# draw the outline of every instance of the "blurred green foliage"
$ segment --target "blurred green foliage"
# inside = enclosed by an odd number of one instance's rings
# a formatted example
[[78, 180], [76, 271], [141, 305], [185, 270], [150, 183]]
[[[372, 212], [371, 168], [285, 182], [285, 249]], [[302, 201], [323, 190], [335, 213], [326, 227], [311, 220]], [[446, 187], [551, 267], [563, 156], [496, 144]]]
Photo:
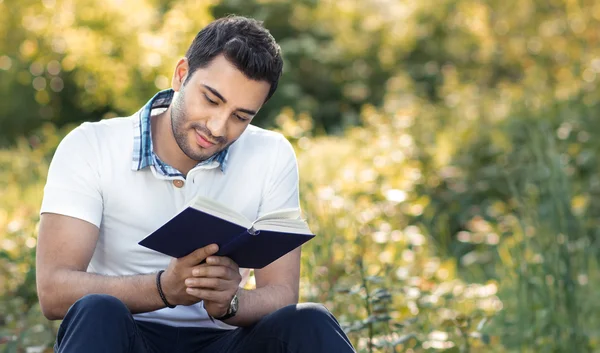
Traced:
[[258, 125], [279, 129], [293, 141], [299, 157], [302, 205], [317, 237], [303, 249], [301, 299], [324, 302], [338, 317], [360, 352], [592, 352], [600, 350], [600, 308], [594, 292], [600, 282], [598, 233], [600, 216], [600, 139], [598, 75], [600, 68], [600, 3], [589, 0], [489, 0], [443, 0], [432, 2], [408, 2], [396, 0], [314, 0], [132, 1], [0, 0], [0, 144], [7, 146], [0, 155], [0, 352], [39, 351], [51, 344], [57, 326], [40, 317], [35, 291], [34, 256], [39, 206], [48, 163], [60, 138], [78, 122], [132, 113], [157, 90], [168, 87], [173, 65], [199, 29], [213, 18], [232, 12], [262, 19], [284, 49], [286, 67], [279, 91], [259, 115]]

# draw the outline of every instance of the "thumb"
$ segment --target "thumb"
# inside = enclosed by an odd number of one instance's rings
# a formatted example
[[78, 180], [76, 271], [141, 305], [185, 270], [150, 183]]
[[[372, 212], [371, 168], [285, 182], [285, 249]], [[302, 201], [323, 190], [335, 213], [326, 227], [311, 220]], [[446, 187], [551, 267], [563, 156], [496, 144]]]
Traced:
[[189, 254], [185, 256], [182, 260], [183, 260], [193, 266], [197, 265], [204, 261], [208, 257], [216, 253], [219, 248], [217, 244], [211, 244], [204, 247], [200, 248]]

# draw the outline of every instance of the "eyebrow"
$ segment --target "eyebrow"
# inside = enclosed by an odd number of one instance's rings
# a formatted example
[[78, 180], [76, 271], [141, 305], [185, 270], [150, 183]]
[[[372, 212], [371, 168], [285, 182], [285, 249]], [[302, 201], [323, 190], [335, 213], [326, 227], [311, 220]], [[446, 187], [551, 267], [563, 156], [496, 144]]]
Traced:
[[[223, 103], [227, 103], [227, 100], [215, 89], [205, 84], [201, 85], [208, 90], [213, 94], [219, 98]], [[250, 115], [256, 115], [257, 113], [256, 111], [248, 109], [241, 108], [237, 108], [236, 110]]]

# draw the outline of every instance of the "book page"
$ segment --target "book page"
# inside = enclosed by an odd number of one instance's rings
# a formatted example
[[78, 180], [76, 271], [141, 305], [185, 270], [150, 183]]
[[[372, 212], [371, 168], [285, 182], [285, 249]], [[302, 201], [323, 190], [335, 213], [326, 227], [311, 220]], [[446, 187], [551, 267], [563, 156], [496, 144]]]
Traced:
[[301, 219], [301, 211], [297, 208], [286, 208], [288, 209], [283, 209], [268, 213], [260, 217], [253, 222], [255, 223], [262, 222], [262, 221], [274, 219]]
[[252, 222], [243, 215], [231, 209], [224, 205], [213, 200], [202, 197], [198, 197], [193, 200], [190, 206], [194, 208], [213, 215], [235, 224], [237, 224], [248, 229], [252, 226]]
[[280, 232], [289, 233], [307, 234], [308, 235], [312, 234], [311, 230], [309, 229], [308, 224], [304, 220], [296, 218], [277, 218], [273, 219], [269, 218], [270, 219], [263, 219], [254, 223], [254, 228], [258, 230], [264, 230]]

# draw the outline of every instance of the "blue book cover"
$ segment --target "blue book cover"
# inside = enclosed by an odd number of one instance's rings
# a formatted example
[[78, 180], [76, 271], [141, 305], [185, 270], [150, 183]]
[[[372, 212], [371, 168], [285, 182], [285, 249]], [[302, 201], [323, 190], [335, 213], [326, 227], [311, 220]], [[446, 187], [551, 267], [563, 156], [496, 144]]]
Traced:
[[252, 222], [240, 214], [214, 201], [203, 198], [197, 198], [181, 212], [151, 234], [138, 243], [148, 248], [176, 258], [185, 256], [199, 248], [215, 243], [220, 246], [217, 256], [227, 256], [237, 263], [240, 268], [261, 269], [314, 237], [305, 221], [299, 217], [299, 210], [283, 210], [265, 215]]

